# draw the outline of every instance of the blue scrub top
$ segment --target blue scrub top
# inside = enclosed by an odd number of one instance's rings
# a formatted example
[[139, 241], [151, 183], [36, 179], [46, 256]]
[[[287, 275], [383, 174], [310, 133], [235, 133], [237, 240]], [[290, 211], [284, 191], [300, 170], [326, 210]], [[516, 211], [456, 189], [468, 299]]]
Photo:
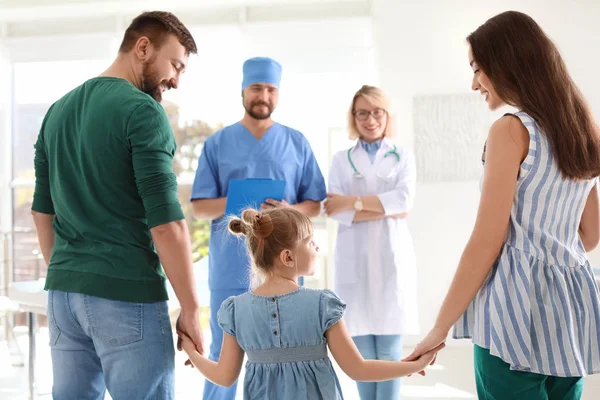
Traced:
[[[276, 123], [266, 132], [260, 140], [256, 139], [248, 129], [239, 122], [214, 133], [206, 141], [200, 156], [193, 186], [191, 200], [227, 197], [228, 184], [230, 179], [268, 178], [286, 181], [284, 199], [292, 205], [308, 200], [320, 202], [326, 198], [326, 188], [324, 179], [308, 142], [302, 133], [280, 124]], [[209, 245], [209, 289], [214, 290], [243, 289], [249, 286], [249, 262], [245, 242], [227, 231], [227, 218], [221, 217], [212, 221]]]

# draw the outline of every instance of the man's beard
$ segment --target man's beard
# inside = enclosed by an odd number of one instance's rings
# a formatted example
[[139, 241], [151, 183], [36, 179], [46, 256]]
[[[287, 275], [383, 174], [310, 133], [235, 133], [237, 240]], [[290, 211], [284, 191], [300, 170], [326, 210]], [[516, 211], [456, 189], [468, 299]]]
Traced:
[[153, 68], [153, 59], [142, 65], [142, 81], [140, 90], [154, 98], [158, 102], [162, 102], [162, 93], [163, 89], [162, 86], [164, 86], [165, 90], [169, 90], [172, 86], [167, 82], [161, 80], [156, 72]]
[[[244, 107], [247, 113], [253, 118], [257, 120], [264, 120], [270, 118], [271, 115], [273, 111], [272, 107], [267, 104], [267, 103], [260, 101], [256, 101], [252, 103], [251, 103], [249, 107], [247, 107], [244, 102]], [[264, 105], [267, 109], [267, 112], [263, 112], [259, 113], [253, 111], [254, 106]]]

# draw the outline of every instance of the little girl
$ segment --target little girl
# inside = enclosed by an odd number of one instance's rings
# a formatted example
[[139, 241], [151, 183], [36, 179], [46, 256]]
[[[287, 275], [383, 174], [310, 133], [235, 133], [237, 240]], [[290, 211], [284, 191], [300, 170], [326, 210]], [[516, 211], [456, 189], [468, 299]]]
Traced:
[[411, 362], [364, 360], [350, 337], [343, 319], [346, 305], [331, 290], [315, 290], [298, 286], [299, 276], [313, 275], [318, 248], [313, 241], [311, 220], [303, 214], [291, 208], [280, 208], [261, 212], [251, 209], [244, 210], [241, 218], [231, 219], [229, 229], [233, 234], [246, 236], [254, 276], [263, 282], [252, 291], [226, 299], [218, 312], [218, 323], [225, 333], [219, 362], [210, 361], [197, 352], [192, 341], [182, 333], [178, 332], [185, 350], [194, 366], [209, 380], [218, 385], [231, 386], [239, 378], [245, 352], [248, 358], [244, 386], [244, 399], [294, 399], [298, 400], [343, 399], [339, 383], [327, 353], [327, 346], [344, 372], [356, 381], [385, 381], [421, 371], [434, 360], [436, 352], [442, 348], [443, 344]]

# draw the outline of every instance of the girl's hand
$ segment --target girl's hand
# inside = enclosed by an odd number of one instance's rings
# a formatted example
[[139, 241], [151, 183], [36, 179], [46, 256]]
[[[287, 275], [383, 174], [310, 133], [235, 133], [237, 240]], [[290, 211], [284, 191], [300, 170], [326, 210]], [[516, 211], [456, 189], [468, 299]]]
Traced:
[[194, 353], [198, 353], [199, 354], [193, 341], [184, 333], [180, 331], [177, 331], [177, 334], [180, 340], [181, 340], [181, 344], [184, 351], [189, 355], [190, 355]]
[[430, 365], [434, 365], [437, 355], [437, 353], [445, 347], [445, 343], [442, 344], [420, 356], [417, 360], [413, 361], [418, 364], [417, 365], [421, 366], [421, 370], [419, 374], [424, 376], [426, 375], [425, 368]]
[[423, 355], [433, 350], [442, 344], [444, 344], [448, 335], [448, 331], [434, 327], [422, 341], [418, 343], [416, 347], [412, 353], [407, 357], [402, 360], [404, 361], [414, 361]]

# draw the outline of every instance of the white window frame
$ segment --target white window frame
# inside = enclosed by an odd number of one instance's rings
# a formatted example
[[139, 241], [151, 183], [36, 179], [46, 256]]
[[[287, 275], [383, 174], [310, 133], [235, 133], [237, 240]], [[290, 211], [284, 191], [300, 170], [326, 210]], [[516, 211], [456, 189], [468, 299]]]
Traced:
[[[36, 181], [32, 180], [15, 179], [13, 168], [13, 149], [15, 98], [15, 90], [14, 67], [16, 63], [46, 61], [93, 60], [105, 56], [114, 57], [114, 51], [117, 45], [116, 35], [105, 34], [101, 35], [86, 35], [86, 40], [76, 36], [68, 37], [59, 36], [51, 37], [18, 39], [0, 38], [0, 86], [10, 89], [1, 91], [0, 98], [0, 295], [6, 295], [8, 286], [13, 279], [14, 266], [13, 253], [14, 228], [13, 223], [14, 190], [23, 187], [34, 187]], [[60, 51], [55, 50], [60, 42]]]
[[7, 295], [7, 289], [12, 277], [12, 266], [9, 260], [11, 260], [12, 247], [10, 231], [12, 230], [13, 220], [13, 198], [11, 186], [12, 174], [12, 124], [14, 92], [13, 88], [14, 80], [13, 68], [9, 61], [7, 48], [4, 40], [0, 38], [0, 86], [9, 89], [1, 91], [0, 98], [0, 295]]

